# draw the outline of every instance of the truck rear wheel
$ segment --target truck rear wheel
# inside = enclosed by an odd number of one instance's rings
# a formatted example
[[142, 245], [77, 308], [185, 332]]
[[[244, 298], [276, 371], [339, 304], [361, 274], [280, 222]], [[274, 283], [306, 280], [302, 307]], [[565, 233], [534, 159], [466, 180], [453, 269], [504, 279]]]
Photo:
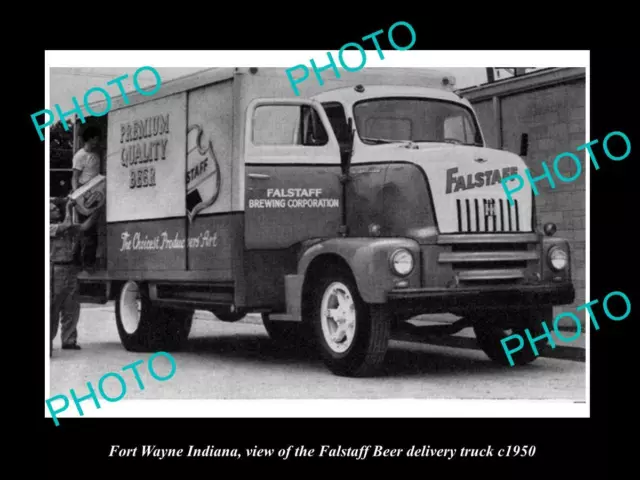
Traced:
[[515, 366], [522, 366], [530, 363], [550, 350], [549, 342], [535, 342], [539, 355], [534, 354], [524, 329], [528, 329], [533, 339], [545, 333], [541, 323], [552, 318], [552, 306], [523, 312], [500, 312], [474, 322], [474, 330], [477, 342], [480, 347], [491, 360], [503, 366], [511, 366], [509, 359], [502, 345], [501, 340], [511, 335], [519, 335], [524, 339], [524, 344], [521, 350], [511, 353], [511, 358]]
[[360, 296], [351, 274], [343, 270], [338, 270], [326, 275], [314, 286], [309, 310], [319, 350], [327, 368], [336, 375], [354, 377], [372, 376], [383, 365], [390, 336], [390, 315], [385, 307], [374, 305], [367, 305]]
[[140, 285], [130, 280], [123, 285], [116, 303], [116, 321], [118, 333], [122, 344], [126, 350], [137, 352], [162, 351], [175, 351], [183, 347], [187, 340], [191, 329], [194, 311], [154, 306], [149, 298], [147, 285]]

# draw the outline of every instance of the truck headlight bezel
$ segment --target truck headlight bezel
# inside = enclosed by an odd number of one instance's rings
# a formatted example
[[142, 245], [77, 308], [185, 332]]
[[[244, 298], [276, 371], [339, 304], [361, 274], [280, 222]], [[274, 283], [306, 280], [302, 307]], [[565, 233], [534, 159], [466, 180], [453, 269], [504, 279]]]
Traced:
[[[389, 258], [389, 263], [391, 271], [396, 275], [402, 277], [406, 277], [410, 275], [413, 271], [415, 267], [415, 260], [413, 255], [408, 249], [404, 248], [399, 248], [392, 253]], [[404, 268], [398, 266], [403, 264], [399, 262], [404, 262]]]
[[[553, 246], [548, 250], [547, 257], [547, 262], [550, 267], [553, 271], [558, 272], [564, 270], [568, 267], [569, 257], [567, 252], [562, 248], [558, 246]], [[556, 262], [557, 262], [561, 262], [559, 267]]]

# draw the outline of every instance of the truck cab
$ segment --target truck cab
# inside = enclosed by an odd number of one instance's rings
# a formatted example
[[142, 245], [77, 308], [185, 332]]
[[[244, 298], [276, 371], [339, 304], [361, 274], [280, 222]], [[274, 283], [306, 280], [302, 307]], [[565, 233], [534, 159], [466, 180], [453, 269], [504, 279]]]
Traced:
[[[503, 178], [525, 171], [525, 162], [514, 153], [488, 148], [471, 104], [445, 87], [357, 82], [321, 89], [306, 98], [291, 98], [282, 75], [235, 69], [230, 75], [198, 80], [191, 88], [170, 88], [166, 98], [155, 100], [140, 99], [140, 114], [135, 113], [136, 103], [109, 114], [112, 165], [107, 164], [107, 268], [79, 279], [85, 288], [101, 286], [104, 299], [116, 299], [116, 321], [125, 349], [177, 349], [188, 336], [194, 309], [208, 309], [222, 321], [237, 321], [249, 313], [259, 313], [270, 336], [279, 343], [311, 343], [318, 349], [329, 369], [337, 375], [364, 376], [380, 370], [391, 337], [401, 331], [425, 336], [448, 334], [473, 326], [479, 346], [497, 363], [508, 364], [500, 342], [511, 331], [539, 335], [541, 321], [551, 320], [553, 306], [573, 302], [568, 243], [537, 229], [533, 192], [523, 188], [508, 203], [501, 183]], [[149, 188], [125, 185], [128, 163], [120, 153], [123, 126], [135, 116], [152, 119], [155, 114], [166, 120], [166, 159], [148, 159], [143, 168], [154, 168], [154, 185]], [[408, 322], [416, 315], [451, 312], [460, 319], [427, 332]], [[512, 357], [520, 366], [537, 358], [523, 349]], [[144, 190], [154, 205], [144, 205]]]

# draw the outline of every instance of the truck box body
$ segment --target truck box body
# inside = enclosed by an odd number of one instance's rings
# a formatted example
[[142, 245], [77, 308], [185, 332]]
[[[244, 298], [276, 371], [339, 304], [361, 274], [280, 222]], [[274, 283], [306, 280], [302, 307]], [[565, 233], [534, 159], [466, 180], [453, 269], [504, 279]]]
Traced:
[[[253, 200], [252, 189], [245, 191], [246, 165], [241, 159], [244, 153], [245, 116], [249, 103], [256, 98], [282, 97], [297, 98], [282, 68], [264, 68], [251, 73], [246, 69], [217, 68], [166, 83], [152, 97], [130, 92], [127, 105], [121, 96], [113, 99], [113, 106], [108, 116], [106, 176], [107, 190], [106, 266], [109, 278], [175, 282], [218, 282], [229, 286], [234, 298], [224, 297], [240, 306], [283, 291], [283, 275], [274, 275], [275, 281], [264, 282], [253, 275], [264, 268], [282, 272], [290, 252], [283, 252], [295, 240], [336, 234], [339, 220], [339, 209], [299, 209], [305, 217], [284, 219], [272, 210], [262, 210], [260, 222], [245, 218], [245, 202]], [[321, 87], [312, 76], [298, 85], [302, 96], [312, 96], [335, 88], [362, 83], [369, 85], [412, 85], [450, 89], [456, 83], [454, 78], [441, 72], [424, 70], [418, 75], [414, 69], [375, 68], [355, 73], [344, 73], [339, 80], [329, 75]], [[330, 169], [320, 166], [311, 174], [308, 165], [294, 168], [287, 175], [301, 178], [300, 189], [326, 183], [320, 177], [328, 175], [335, 179], [340, 167]], [[340, 185], [334, 182], [334, 190], [325, 189], [328, 200], [338, 201]], [[91, 108], [97, 112], [104, 108], [104, 104], [96, 103]], [[264, 249], [272, 251], [272, 255], [262, 255]], [[249, 167], [261, 172], [265, 168]]]
[[[340, 374], [359, 375], [381, 364], [390, 334], [404, 328], [408, 319], [426, 313], [448, 312], [463, 317], [451, 331], [473, 325], [482, 348], [494, 361], [505, 363], [500, 341], [505, 328], [539, 328], [532, 321], [548, 320], [552, 305], [571, 303], [574, 297], [567, 241], [536, 230], [534, 196], [526, 187], [512, 193], [513, 203], [507, 201], [501, 181], [515, 174], [525, 175], [526, 163], [515, 153], [487, 148], [476, 116], [469, 102], [452, 92], [456, 79], [437, 70], [372, 68], [355, 73], [324, 73], [321, 86], [312, 75], [297, 86], [302, 95], [297, 97], [283, 68], [220, 68], [167, 82], [156, 93], [115, 98], [102, 129], [107, 131], [106, 174], [106, 259], [101, 270], [78, 277], [85, 291], [98, 284], [102, 301], [116, 298], [116, 320], [120, 337], [126, 349], [159, 349], [188, 337], [194, 308], [211, 310], [221, 321], [239, 321], [247, 312], [261, 313], [267, 333], [278, 341], [289, 341], [312, 328], [329, 369]], [[529, 363], [537, 355], [523, 354], [520, 364]], [[96, 103], [91, 109], [104, 112], [107, 105]], [[133, 301], [137, 295], [143, 302], [139, 312]]]
[[233, 224], [232, 205], [233, 104], [232, 81], [225, 81], [194, 90], [156, 99], [109, 113], [107, 176], [107, 269], [114, 274], [164, 272], [170, 277], [188, 271], [208, 271], [212, 280], [231, 280], [232, 240], [237, 229]]

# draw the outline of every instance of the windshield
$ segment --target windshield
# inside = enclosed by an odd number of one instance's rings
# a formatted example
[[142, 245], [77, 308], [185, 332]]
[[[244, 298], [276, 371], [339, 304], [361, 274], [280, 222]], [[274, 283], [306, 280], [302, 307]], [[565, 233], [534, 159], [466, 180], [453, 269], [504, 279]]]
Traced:
[[395, 142], [442, 142], [469, 145], [482, 145], [482, 139], [474, 118], [468, 109], [461, 105], [450, 102], [430, 99], [412, 98], [387, 98], [362, 101], [356, 104], [353, 109], [357, 132], [363, 142], [369, 144], [375, 144]]

